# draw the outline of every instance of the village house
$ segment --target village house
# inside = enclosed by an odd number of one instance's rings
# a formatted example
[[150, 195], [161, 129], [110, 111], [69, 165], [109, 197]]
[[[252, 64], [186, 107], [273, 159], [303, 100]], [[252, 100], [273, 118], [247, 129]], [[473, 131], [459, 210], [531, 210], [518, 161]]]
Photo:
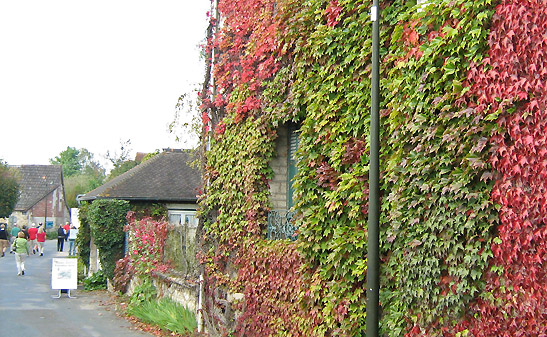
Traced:
[[10, 217], [8, 224], [10, 227], [16, 224], [20, 226], [28, 226], [41, 223], [45, 224], [46, 229], [51, 229], [70, 220], [70, 212], [65, 199], [62, 165], [21, 165], [13, 167], [18, 171], [20, 190], [20, 196]]
[[[196, 216], [197, 202], [197, 195], [201, 180], [199, 170], [191, 166], [192, 156], [191, 151], [174, 149], [167, 149], [161, 153], [154, 156], [101, 186], [78, 198], [79, 201], [91, 202], [101, 199], [113, 199], [129, 201], [133, 206], [152, 204], [158, 204], [166, 206], [169, 223], [174, 226], [169, 235], [177, 236], [175, 242], [182, 242], [178, 246], [172, 247], [166, 244], [165, 251], [175, 260], [173, 264], [185, 275], [195, 274], [194, 268], [197, 264], [195, 257], [195, 240], [198, 221]], [[158, 287], [165, 286], [163, 293], [193, 309], [197, 306], [197, 295], [198, 289], [196, 281], [189, 283], [166, 276], [163, 286], [158, 283]], [[95, 272], [100, 268], [97, 248], [91, 243], [89, 275]]]

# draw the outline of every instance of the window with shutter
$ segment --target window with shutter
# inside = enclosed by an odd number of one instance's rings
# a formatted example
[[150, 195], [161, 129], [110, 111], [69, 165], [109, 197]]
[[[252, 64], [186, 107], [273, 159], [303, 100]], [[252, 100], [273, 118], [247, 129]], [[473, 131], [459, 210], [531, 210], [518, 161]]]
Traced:
[[289, 147], [288, 152], [288, 167], [287, 184], [288, 188], [287, 197], [287, 208], [290, 209], [294, 206], [293, 193], [294, 193], [293, 182], [294, 178], [297, 173], [297, 160], [296, 153], [298, 149], [299, 143], [299, 130], [297, 124], [290, 124], [288, 131], [288, 143]]

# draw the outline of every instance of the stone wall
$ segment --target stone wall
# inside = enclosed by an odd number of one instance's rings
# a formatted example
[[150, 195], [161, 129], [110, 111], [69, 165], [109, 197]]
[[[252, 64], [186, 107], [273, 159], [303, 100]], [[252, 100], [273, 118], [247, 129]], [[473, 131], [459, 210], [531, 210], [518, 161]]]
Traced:
[[[154, 286], [156, 287], [159, 296], [168, 298], [186, 307], [198, 317], [199, 286], [199, 282], [193, 282], [186, 279], [178, 278], [174, 276], [157, 273], [153, 280]], [[135, 288], [142, 282], [136, 276], [130, 281], [126, 295], [131, 296]]]
[[274, 172], [274, 176], [270, 183], [271, 202], [274, 210], [282, 210], [287, 209], [287, 193], [288, 185], [287, 187], [288, 165], [288, 128], [285, 124], [278, 127], [278, 136], [275, 142], [276, 152], [276, 156], [270, 161], [270, 165]]

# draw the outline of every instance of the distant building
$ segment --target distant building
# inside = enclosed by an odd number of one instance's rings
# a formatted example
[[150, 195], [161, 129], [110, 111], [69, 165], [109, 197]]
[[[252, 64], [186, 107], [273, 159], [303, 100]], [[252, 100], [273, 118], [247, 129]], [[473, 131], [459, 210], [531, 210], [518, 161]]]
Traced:
[[24, 225], [28, 226], [33, 224], [45, 223], [46, 228], [54, 228], [63, 223], [70, 221], [70, 212], [65, 199], [63, 175], [61, 165], [23, 165], [12, 167], [19, 171], [20, 196], [18, 202], [15, 206], [14, 211], [9, 218], [9, 225], [13, 226], [16, 222], [19, 226]]

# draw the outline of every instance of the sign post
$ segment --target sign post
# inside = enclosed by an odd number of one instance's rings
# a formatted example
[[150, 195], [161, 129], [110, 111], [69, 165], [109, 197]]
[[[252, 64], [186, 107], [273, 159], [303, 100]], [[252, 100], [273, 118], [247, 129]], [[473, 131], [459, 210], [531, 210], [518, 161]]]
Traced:
[[70, 293], [70, 289], [77, 289], [77, 259], [69, 258], [52, 258], [52, 289], [59, 290], [59, 294], [56, 298], [60, 298], [64, 289], [67, 293], [69, 298], [73, 298]]

